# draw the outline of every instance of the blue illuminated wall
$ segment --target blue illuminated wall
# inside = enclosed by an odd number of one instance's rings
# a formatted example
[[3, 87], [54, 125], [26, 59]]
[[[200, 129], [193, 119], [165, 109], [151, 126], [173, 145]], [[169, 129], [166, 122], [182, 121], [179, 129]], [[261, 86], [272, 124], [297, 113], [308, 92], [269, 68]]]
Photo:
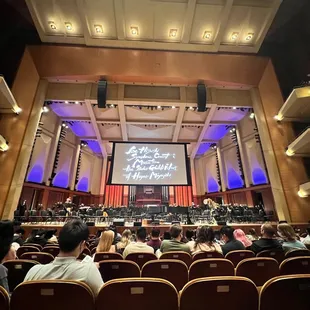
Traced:
[[233, 168], [229, 168], [227, 173], [227, 177], [228, 187], [230, 189], [234, 189], [243, 187], [244, 183], [241, 177]]

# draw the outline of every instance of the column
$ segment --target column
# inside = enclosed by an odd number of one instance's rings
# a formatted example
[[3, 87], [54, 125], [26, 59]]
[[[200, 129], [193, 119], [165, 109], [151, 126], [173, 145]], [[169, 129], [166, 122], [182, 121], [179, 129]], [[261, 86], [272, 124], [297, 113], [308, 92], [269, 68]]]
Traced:
[[103, 204], [104, 202], [104, 198], [106, 182], [107, 165], [108, 161], [107, 156], [106, 158], [103, 158], [102, 172], [101, 176], [100, 191], [100, 203]]
[[221, 152], [220, 147], [217, 147], [217, 154], [219, 166], [221, 182], [221, 188], [222, 192], [225, 192], [227, 188], [226, 186], [225, 177], [225, 170], [222, 156]]
[[77, 144], [75, 150], [75, 155], [71, 164], [70, 181], [70, 190], [74, 191], [75, 189], [76, 174], [77, 172], [78, 162], [81, 149], [81, 148], [80, 144]]
[[195, 204], [199, 203], [198, 202], [197, 192], [196, 179], [195, 172], [194, 159], [191, 158], [190, 161], [191, 177], [192, 183], [193, 199]]

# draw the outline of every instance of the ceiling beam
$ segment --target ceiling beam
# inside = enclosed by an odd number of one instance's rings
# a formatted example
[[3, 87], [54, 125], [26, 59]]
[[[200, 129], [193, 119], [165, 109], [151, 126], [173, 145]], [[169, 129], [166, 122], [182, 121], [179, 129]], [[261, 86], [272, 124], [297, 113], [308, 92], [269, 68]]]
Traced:
[[88, 117], [60, 117], [62, 121], [67, 122], [91, 122], [91, 119]]
[[78, 10], [79, 17], [81, 21], [82, 25], [83, 33], [85, 41], [86, 45], [90, 44], [91, 40], [91, 33], [88, 21], [85, 13], [86, 11], [84, 3], [84, 0], [76, 0], [76, 3]]
[[126, 36], [125, 31], [125, 27], [124, 23], [125, 19], [123, 5], [123, 0], [114, 0], [114, 4], [115, 18], [116, 22], [117, 36], [118, 40], [124, 40]]
[[218, 21], [219, 27], [215, 37], [214, 44], [215, 47], [218, 52], [220, 45], [223, 38], [224, 32], [225, 32], [228, 21], [233, 4], [234, 0], [227, 0], [227, 1], [222, 12], [219, 22]]
[[227, 121], [223, 120], [225, 121], [212, 121], [211, 120], [210, 125], [235, 125], [240, 121]]
[[185, 104], [181, 106], [180, 105], [179, 110], [176, 123], [172, 141], [175, 142], [177, 142], [179, 137], [179, 135], [181, 128], [183, 119], [185, 112], [185, 106], [186, 106]]
[[184, 20], [182, 37], [181, 40], [182, 43], [189, 43], [192, 27], [195, 12], [196, 4], [196, 0], [189, 0], [187, 6], [187, 8]]
[[123, 141], [128, 141], [128, 136], [126, 124], [126, 118], [124, 104], [123, 100], [118, 102], [118, 106], [120, 121], [121, 131], [122, 133]]
[[217, 107], [217, 106], [215, 103], [210, 109], [210, 110], [207, 117], [204, 125], [198, 139], [196, 144], [193, 149], [191, 153], [191, 159], [194, 159], [196, 155], [201, 143], [208, 128], [215, 112]]

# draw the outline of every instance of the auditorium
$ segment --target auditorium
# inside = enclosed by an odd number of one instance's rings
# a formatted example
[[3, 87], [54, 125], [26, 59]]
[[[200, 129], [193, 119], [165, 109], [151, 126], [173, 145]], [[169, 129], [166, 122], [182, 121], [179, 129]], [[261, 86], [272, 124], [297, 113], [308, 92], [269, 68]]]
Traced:
[[148, 309], [191, 310], [197, 308], [228, 307], [233, 310], [310, 309], [310, 126], [309, 20], [310, 4], [307, 0], [232, 0], [5, 0], [0, 13], [3, 25], [1, 30], [0, 95], [0, 310], [67, 309]]

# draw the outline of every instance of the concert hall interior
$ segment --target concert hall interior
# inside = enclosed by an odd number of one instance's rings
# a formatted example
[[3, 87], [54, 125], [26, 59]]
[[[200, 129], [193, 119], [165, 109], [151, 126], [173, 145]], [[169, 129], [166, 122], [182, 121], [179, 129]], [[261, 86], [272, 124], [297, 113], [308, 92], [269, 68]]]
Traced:
[[[294, 81], [283, 77], [285, 57], [274, 47], [279, 14], [283, 14], [280, 0], [262, 1], [259, 5], [253, 1], [112, 1], [95, 6], [95, 1], [69, 1], [66, 7], [60, 0], [55, 8], [50, 1], [27, 0], [24, 6], [23, 18], [36, 34], [26, 40], [19, 58], [9, 72], [6, 66], [0, 81], [1, 90], [0, 125], [1, 143], [0, 162], [0, 218], [5, 219], [17, 219], [22, 222], [47, 224], [64, 220], [63, 213], [68, 217], [80, 214], [88, 221], [103, 225], [102, 214], [107, 211], [112, 218], [124, 218], [132, 223], [138, 219], [166, 223], [171, 212], [181, 214], [172, 219], [195, 224], [206, 222], [214, 225], [218, 222], [243, 223], [257, 223], [282, 220], [297, 224], [305, 224], [310, 220], [308, 162], [301, 156], [308, 157], [308, 129], [299, 135], [307, 121], [309, 90], [301, 71], [296, 69]], [[172, 169], [178, 169], [181, 160], [183, 176], [135, 181], [113, 182], [113, 173], [125, 169], [120, 162], [122, 150], [128, 146], [119, 142], [136, 143], [136, 147], [167, 147], [174, 151], [179, 162], [168, 163]], [[187, 211], [173, 212], [172, 207], [190, 207]], [[120, 151], [114, 152], [115, 145], [120, 145]], [[166, 9], [167, 18], [159, 16]], [[152, 9], [147, 7], [146, 2], [152, 2]], [[7, 4], [9, 12], [16, 9]], [[151, 15], [155, 17], [155, 22], [148, 20]], [[98, 14], [105, 7], [106, 14]], [[174, 21], [170, 26], [168, 16]], [[293, 88], [301, 83], [303, 87]]]

